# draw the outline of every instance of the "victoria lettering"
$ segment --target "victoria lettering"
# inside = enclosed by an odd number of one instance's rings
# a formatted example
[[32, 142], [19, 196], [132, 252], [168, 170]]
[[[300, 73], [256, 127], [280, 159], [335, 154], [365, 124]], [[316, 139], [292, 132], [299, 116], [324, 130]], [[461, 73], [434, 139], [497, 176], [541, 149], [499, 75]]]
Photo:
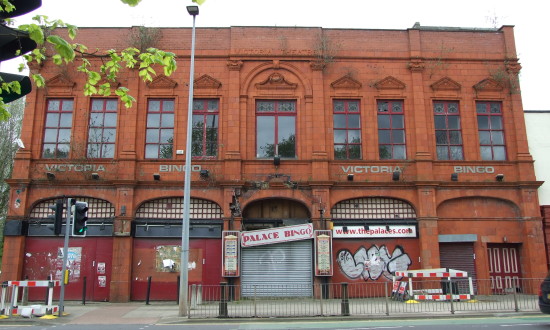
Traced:
[[46, 164], [44, 168], [48, 171], [67, 172], [102, 172], [106, 171], [105, 167], [104, 165], [82, 164]]
[[341, 166], [342, 171], [345, 173], [392, 173], [395, 171], [400, 171], [401, 173], [402, 169], [398, 166]]

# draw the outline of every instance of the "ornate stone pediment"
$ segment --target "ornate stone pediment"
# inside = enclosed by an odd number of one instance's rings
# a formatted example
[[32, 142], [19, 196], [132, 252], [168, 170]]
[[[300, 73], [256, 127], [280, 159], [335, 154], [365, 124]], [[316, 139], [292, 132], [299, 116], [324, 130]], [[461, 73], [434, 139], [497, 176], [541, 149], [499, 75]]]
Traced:
[[494, 79], [492, 78], [487, 78], [474, 85], [473, 88], [477, 91], [500, 92], [504, 90], [504, 86]]
[[441, 79], [430, 85], [433, 91], [458, 91], [461, 89], [461, 85], [455, 81], [447, 77], [445, 77]]
[[282, 90], [280, 89], [289, 90], [293, 90], [297, 88], [297, 84], [287, 81], [285, 77], [280, 73], [276, 72], [271, 74], [267, 79], [255, 85], [257, 89], [273, 89]]
[[150, 82], [146, 83], [148, 87], [154, 89], [173, 89], [177, 86], [177, 82], [174, 80], [164, 75], [158, 75]]
[[499, 98], [503, 97], [503, 93], [506, 88], [500, 82], [492, 78], [486, 78], [473, 86], [474, 89], [478, 98]]
[[404, 83], [397, 79], [391, 76], [386, 77], [374, 84], [374, 87], [379, 90], [401, 90], [405, 89], [406, 85]]
[[206, 74], [194, 80], [194, 87], [198, 89], [217, 89], [221, 87], [221, 82]]
[[76, 83], [68, 78], [65, 74], [59, 74], [46, 81], [47, 94], [63, 94], [65, 95], [72, 94]]
[[55, 76], [46, 81], [46, 86], [49, 87], [60, 87], [71, 88], [75, 86], [76, 84], [75, 82], [69, 79], [64, 75], [63, 74], [59, 74]]
[[342, 77], [331, 83], [331, 87], [335, 89], [358, 89], [362, 87], [362, 84], [358, 81], [346, 75]]

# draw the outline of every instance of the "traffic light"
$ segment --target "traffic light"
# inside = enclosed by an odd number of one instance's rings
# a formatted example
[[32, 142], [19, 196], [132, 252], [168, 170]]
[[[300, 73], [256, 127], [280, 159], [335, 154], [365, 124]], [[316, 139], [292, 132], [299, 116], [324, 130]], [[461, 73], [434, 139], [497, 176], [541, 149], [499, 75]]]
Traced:
[[76, 201], [75, 205], [73, 207], [72, 218], [72, 236], [76, 236], [85, 237], [87, 228], [87, 219], [88, 203]]
[[58, 236], [61, 232], [63, 220], [63, 200], [59, 199], [58, 198], [55, 205], [52, 205], [48, 207], [56, 213], [53, 215], [49, 215], [48, 218], [53, 220], [54, 224], [54, 234]]
[[[35, 49], [37, 46], [36, 42], [32, 40], [27, 32], [22, 31], [8, 27], [5, 19], [11, 18], [25, 14], [34, 10], [41, 6], [41, 0], [9, 0], [15, 8], [10, 11], [4, 2], [0, 2], [4, 11], [0, 11], [0, 62], [18, 57]], [[0, 83], [6, 83], [19, 82], [19, 88], [7, 90], [0, 87], [0, 96], [4, 103], [9, 103], [26, 95], [31, 92], [32, 86], [29, 77], [20, 75], [5, 73], [0, 73]]]

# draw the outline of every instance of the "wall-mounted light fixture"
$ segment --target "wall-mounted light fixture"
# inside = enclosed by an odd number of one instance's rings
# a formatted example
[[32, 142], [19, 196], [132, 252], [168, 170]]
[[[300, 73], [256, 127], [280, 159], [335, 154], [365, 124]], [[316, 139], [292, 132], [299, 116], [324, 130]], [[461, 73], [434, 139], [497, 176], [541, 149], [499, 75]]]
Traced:
[[91, 176], [92, 179], [95, 180], [99, 180], [100, 177], [98, 173], [92, 173]]
[[281, 160], [279, 155], [275, 155], [273, 159], [273, 162], [274, 166], [279, 166], [280, 164], [280, 160]]
[[451, 181], [458, 181], [458, 173], [452, 173], [451, 176]]
[[495, 178], [497, 180], [495, 181], [502, 182], [504, 179], [504, 174], [497, 174]]
[[347, 226], [343, 226], [343, 232], [347, 232], [348, 231], [348, 227]]
[[209, 171], [205, 169], [201, 169], [203, 170], [200, 170], [200, 177], [203, 179], [205, 179], [209, 177]]
[[401, 172], [399, 171], [394, 171], [392, 174], [392, 180], [395, 181], [399, 181]]
[[365, 225], [363, 226], [366, 231], [370, 230], [369, 229], [369, 225]]
[[348, 182], [349, 181], [353, 181], [354, 179], [354, 174], [348, 174], [347, 177]]
[[154, 173], [153, 175], [153, 179], [156, 181], [160, 181], [160, 174], [158, 173]]
[[54, 173], [50, 172], [46, 172], [47, 179], [50, 180], [54, 180], [56, 177]]
[[386, 231], [390, 231], [390, 226], [388, 225], [386, 225]]

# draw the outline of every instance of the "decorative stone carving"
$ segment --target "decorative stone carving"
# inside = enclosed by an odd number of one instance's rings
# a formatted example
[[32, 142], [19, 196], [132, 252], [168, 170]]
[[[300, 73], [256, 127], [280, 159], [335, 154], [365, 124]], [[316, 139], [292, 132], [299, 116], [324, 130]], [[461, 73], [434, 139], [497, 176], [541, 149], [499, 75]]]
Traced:
[[313, 61], [311, 62], [310, 63], [310, 68], [314, 71], [323, 71], [325, 69], [326, 65], [327, 64], [321, 61]]
[[410, 60], [407, 66], [411, 72], [420, 72], [424, 71], [425, 67], [424, 61], [422, 59], [418, 58], [414, 58]]
[[221, 82], [206, 74], [194, 80], [194, 87], [198, 89], [217, 89], [221, 87]]
[[73, 90], [77, 83], [69, 79], [65, 74], [59, 74], [51, 78], [46, 81], [45, 85], [47, 89], [47, 93], [50, 95], [69, 95], [73, 93]]
[[505, 88], [499, 82], [492, 78], [487, 78], [474, 85], [473, 88], [477, 91], [486, 91], [499, 92], [503, 90]]
[[177, 82], [170, 78], [164, 75], [158, 75], [150, 82], [146, 83], [148, 87], [154, 89], [173, 89], [177, 86]]
[[227, 62], [227, 66], [230, 71], [240, 71], [243, 65], [243, 62], [239, 60], [228, 60]]
[[256, 88], [261, 89], [285, 89], [289, 90], [292, 89], [292, 90], [297, 88], [297, 84], [295, 83], [288, 82], [285, 77], [281, 74], [277, 72], [272, 74], [267, 78], [267, 79], [261, 82], [256, 84]]
[[517, 59], [513, 59], [515, 60], [509, 60], [505, 63], [506, 69], [507, 72], [511, 74], [518, 75], [520, 71], [522, 68], [520, 64]]
[[374, 87], [379, 90], [401, 90], [405, 89], [406, 85], [404, 83], [397, 79], [391, 76], [386, 77], [374, 84]]
[[46, 86], [49, 87], [58, 87], [73, 88], [76, 84], [76, 83], [68, 78], [64, 75], [63, 74], [59, 74], [51, 78], [46, 81]]
[[331, 83], [331, 87], [335, 89], [360, 89], [363, 85], [358, 81], [354, 79], [347, 75], [342, 77]]
[[461, 87], [461, 85], [455, 81], [447, 77], [445, 77], [430, 85], [433, 91], [460, 91]]

